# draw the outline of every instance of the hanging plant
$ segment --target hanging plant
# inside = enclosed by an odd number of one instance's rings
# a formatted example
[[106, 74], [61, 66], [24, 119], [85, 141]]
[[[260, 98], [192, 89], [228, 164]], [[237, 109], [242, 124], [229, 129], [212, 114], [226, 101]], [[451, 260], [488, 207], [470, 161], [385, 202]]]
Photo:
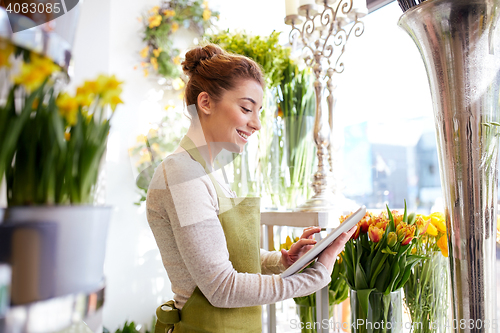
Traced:
[[180, 62], [180, 50], [173, 46], [173, 36], [179, 28], [193, 29], [202, 37], [206, 29], [211, 28], [216, 20], [219, 18], [219, 12], [209, 9], [208, 5], [208, 1], [196, 0], [171, 0], [169, 1], [162, 1], [160, 5], [152, 8], [141, 18], [144, 28], [143, 32], [144, 36], [143, 40], [147, 45], [141, 50], [140, 55], [145, 60], [141, 63], [146, 77], [151, 70], [163, 77], [172, 79], [179, 78], [181, 71]]

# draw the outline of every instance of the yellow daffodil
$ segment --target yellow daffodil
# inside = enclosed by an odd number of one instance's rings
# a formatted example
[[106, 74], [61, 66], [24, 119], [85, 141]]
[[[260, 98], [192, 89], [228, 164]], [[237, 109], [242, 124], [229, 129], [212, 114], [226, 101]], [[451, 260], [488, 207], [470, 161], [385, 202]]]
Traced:
[[438, 247], [439, 247], [444, 257], [448, 257], [448, 248], [447, 237], [446, 235], [442, 235], [437, 242]]
[[75, 125], [77, 121], [78, 103], [75, 98], [66, 93], [61, 93], [58, 97], [56, 101], [56, 105], [57, 105], [59, 109], [59, 113], [66, 119], [67, 123], [71, 126]]
[[36, 97], [33, 102], [32, 105], [32, 109], [35, 110], [38, 108], [39, 104], [39, 99], [40, 101], [39, 97]]
[[158, 58], [158, 57], [162, 51], [162, 50], [161, 46], [160, 48], [156, 49], [153, 50], [154, 57]]
[[143, 58], [147, 58], [149, 53], [149, 46], [147, 46], [143, 48], [140, 52], [141, 57]]
[[149, 74], [148, 70], [146, 69], [143, 70], [144, 76], [145, 77], [147, 77]]
[[174, 16], [175, 15], [175, 11], [173, 10], [164, 10], [163, 13], [167, 18], [170, 17]]
[[179, 26], [180, 25], [176, 22], [173, 22], [171, 27], [172, 33], [174, 33], [178, 30]]
[[107, 97], [103, 98], [103, 105], [109, 105], [112, 111], [114, 112], [118, 104], [122, 104], [124, 103], [122, 99], [117, 95], [107, 95], [105, 96]]
[[179, 90], [183, 88], [184, 88], [185, 84], [183, 80], [181, 78], [177, 78], [172, 81], [172, 86], [174, 89], [175, 90]]
[[206, 21], [210, 19], [211, 15], [211, 11], [208, 9], [204, 9], [203, 14], [203, 20], [205, 20]]
[[71, 133], [69, 132], [65, 132], [64, 135], [66, 141], [69, 141], [71, 137]]
[[206, 0], [204, 1], [203, 2], [203, 7], [207, 9], [208, 7], [208, 1]]
[[161, 24], [162, 20], [162, 16], [160, 15], [155, 15], [148, 18], [149, 26], [150, 29], [157, 27]]
[[31, 59], [29, 63], [23, 63], [21, 67], [21, 73], [14, 78], [14, 82], [17, 84], [23, 85], [28, 91], [32, 91], [36, 89], [54, 72], [59, 71], [60, 68], [56, 65], [48, 58], [31, 53], [30, 59]]
[[288, 250], [286, 251], [290, 250], [291, 245], [293, 245], [293, 243], [289, 235], [288, 237], [287, 235], [285, 243], [281, 244], [280, 246], [280, 250], [283, 249]]
[[151, 65], [153, 66], [154, 70], [158, 70], [158, 65], [157, 58], [153, 57], [150, 60]]
[[159, 8], [161, 7], [157, 6], [155, 6], [151, 8], [148, 12], [148, 13], [157, 15], [159, 12]]
[[173, 63], [177, 65], [180, 65], [180, 56], [177, 56], [173, 58]]
[[9, 58], [14, 51], [14, 46], [8, 41], [2, 38], [0, 38], [0, 67], [9, 67], [11, 66]]

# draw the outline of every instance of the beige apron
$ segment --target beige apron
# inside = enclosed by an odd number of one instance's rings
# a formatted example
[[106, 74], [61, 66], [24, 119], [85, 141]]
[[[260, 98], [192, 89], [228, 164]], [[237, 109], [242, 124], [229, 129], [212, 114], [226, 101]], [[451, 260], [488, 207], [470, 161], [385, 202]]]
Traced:
[[[230, 198], [225, 196], [221, 187], [207, 169], [205, 161], [192, 141], [189, 137], [184, 136], [180, 145], [198, 162], [202, 165], [209, 176], [217, 192], [220, 214], [218, 216], [225, 235], [230, 261], [237, 272], [244, 273], [261, 273], [259, 236], [260, 230], [260, 197]], [[238, 308], [219, 308], [212, 306], [197, 286], [181, 310], [175, 309], [173, 300], [163, 304], [156, 311], [157, 319], [155, 333], [165, 333], [174, 326], [173, 332], [212, 332], [216, 333], [231, 332], [250, 332], [261, 333], [262, 329], [261, 318], [261, 306]]]

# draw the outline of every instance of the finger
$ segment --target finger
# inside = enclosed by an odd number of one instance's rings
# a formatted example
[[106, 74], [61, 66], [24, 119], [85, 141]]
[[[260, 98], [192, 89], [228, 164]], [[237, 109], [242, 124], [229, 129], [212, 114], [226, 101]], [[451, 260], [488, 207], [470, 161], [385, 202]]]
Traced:
[[310, 227], [305, 229], [304, 229], [303, 233], [301, 237], [302, 238], [307, 238], [311, 239], [313, 235], [313, 234], [318, 233], [322, 230], [321, 229], [320, 227]]
[[302, 239], [300, 239], [294, 244], [296, 249], [298, 245], [299, 249], [301, 247], [309, 245], [313, 245], [317, 243], [318, 242], [314, 239], [310, 239], [304, 238]]
[[346, 243], [350, 240], [351, 236], [353, 235], [357, 228], [357, 224], [347, 232], [342, 233], [329, 247], [332, 247], [336, 255], [337, 255], [342, 252], [344, 248]]

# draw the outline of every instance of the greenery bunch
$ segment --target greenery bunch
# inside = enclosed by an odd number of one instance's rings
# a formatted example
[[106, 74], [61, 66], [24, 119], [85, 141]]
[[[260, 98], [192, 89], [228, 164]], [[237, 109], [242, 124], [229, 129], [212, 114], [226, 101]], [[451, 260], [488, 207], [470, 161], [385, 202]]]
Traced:
[[218, 20], [219, 12], [209, 9], [207, 0], [171, 0], [167, 1], [162, 1], [160, 5], [152, 8], [141, 19], [144, 27], [143, 33], [144, 35], [143, 40], [148, 45], [140, 51], [141, 56], [145, 61], [141, 63], [146, 77], [151, 69], [166, 78], [178, 79], [181, 73], [180, 65], [181, 61], [180, 56], [180, 50], [173, 46], [173, 34], [181, 27], [194, 29], [201, 36], [205, 33], [206, 29], [211, 28], [216, 20]]

